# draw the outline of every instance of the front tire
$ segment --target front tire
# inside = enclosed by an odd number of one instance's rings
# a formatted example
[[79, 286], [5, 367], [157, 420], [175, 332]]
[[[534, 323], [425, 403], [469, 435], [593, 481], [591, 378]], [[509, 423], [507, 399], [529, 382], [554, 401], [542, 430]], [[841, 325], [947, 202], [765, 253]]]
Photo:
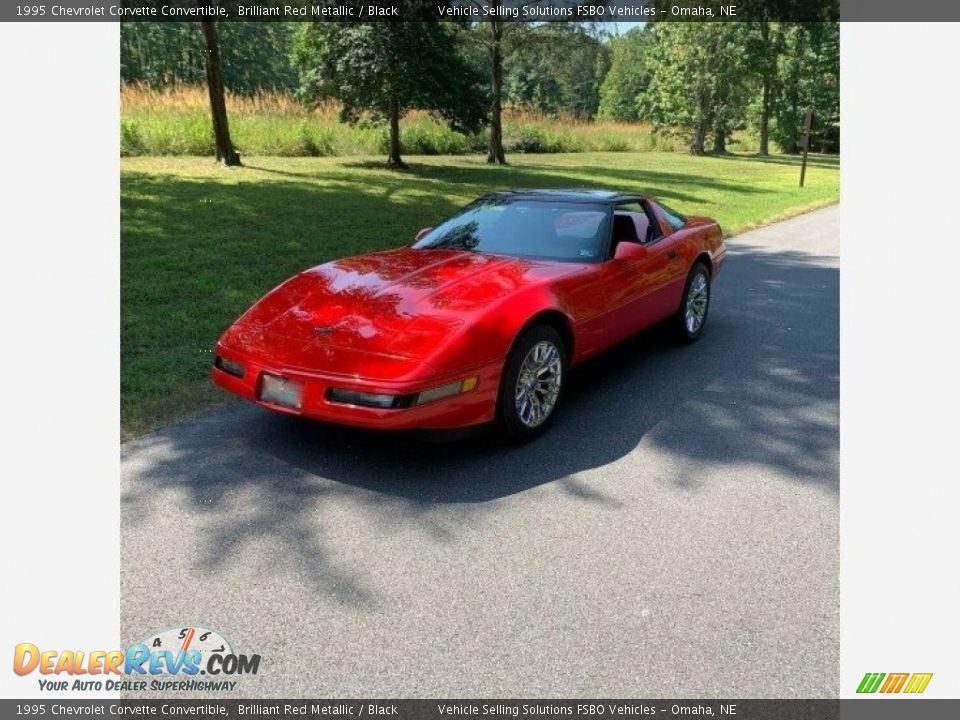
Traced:
[[507, 359], [502, 378], [498, 398], [497, 419], [500, 430], [508, 439], [519, 442], [531, 440], [541, 434], [549, 425], [561, 400], [566, 379], [567, 361], [565, 345], [558, 332], [548, 325], [538, 325], [527, 330], [517, 339]]

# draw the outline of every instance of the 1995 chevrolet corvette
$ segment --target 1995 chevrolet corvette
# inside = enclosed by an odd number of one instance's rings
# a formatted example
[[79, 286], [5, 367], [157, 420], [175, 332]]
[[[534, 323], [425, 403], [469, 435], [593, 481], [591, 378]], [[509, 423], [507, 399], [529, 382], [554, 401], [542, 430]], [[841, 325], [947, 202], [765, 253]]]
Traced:
[[592, 190], [534, 190], [493, 193], [478, 199], [438, 227], [422, 229], [411, 247], [350, 257], [308, 269], [269, 292], [234, 323], [217, 342], [212, 378], [222, 388], [276, 411], [342, 424], [381, 429], [450, 429], [495, 422], [509, 438], [530, 440], [548, 426], [561, 402], [569, 368], [657, 322], [667, 321], [681, 342], [692, 343], [703, 334], [711, 299], [711, 283], [723, 265], [725, 249], [720, 226], [710, 218], [681, 216], [652, 199], [635, 194]]

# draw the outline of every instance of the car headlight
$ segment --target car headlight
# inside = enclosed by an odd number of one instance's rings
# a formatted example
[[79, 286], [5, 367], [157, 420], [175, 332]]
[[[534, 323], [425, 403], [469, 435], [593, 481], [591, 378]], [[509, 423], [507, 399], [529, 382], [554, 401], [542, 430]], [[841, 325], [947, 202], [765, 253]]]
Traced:
[[478, 379], [475, 375], [463, 380], [426, 390], [415, 394], [397, 395], [382, 393], [373, 393], [340, 388], [329, 388], [326, 396], [329, 402], [386, 409], [408, 408], [413, 405], [419, 405], [444, 399], [463, 393], [471, 391], [477, 386]]
[[327, 394], [327, 398], [332, 402], [385, 409], [399, 407], [404, 407], [409, 404], [409, 396], [395, 395], [379, 393], [371, 393], [339, 388], [331, 388]]
[[217, 355], [214, 364], [217, 368], [228, 374], [232, 375], [239, 378], [243, 378], [245, 374], [245, 366], [239, 363], [229, 360]]

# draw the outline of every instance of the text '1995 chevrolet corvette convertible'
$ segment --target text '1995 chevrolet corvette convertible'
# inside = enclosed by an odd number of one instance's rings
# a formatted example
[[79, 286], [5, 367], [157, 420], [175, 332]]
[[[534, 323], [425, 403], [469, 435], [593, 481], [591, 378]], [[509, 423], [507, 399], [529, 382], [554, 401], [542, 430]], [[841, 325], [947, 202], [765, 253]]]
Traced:
[[710, 303], [711, 283], [724, 262], [725, 248], [719, 224], [706, 217], [683, 217], [646, 196], [605, 191], [533, 190], [494, 193], [480, 198], [437, 227], [422, 230], [411, 247], [341, 259], [306, 270], [272, 290], [238, 319], [218, 341], [212, 379], [224, 389], [276, 411], [342, 424], [381, 429], [453, 429], [495, 421], [510, 438], [531, 439], [547, 427], [561, 401], [569, 368], [659, 321], [667, 321], [682, 342], [694, 342], [703, 332]]

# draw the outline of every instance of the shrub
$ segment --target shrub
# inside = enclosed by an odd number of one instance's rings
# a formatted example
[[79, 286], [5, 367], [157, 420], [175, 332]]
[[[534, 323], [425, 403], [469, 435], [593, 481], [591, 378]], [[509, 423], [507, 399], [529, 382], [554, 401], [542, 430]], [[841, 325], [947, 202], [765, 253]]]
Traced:
[[621, 135], [608, 133], [599, 136], [596, 149], [597, 151], [612, 152], [629, 152], [632, 148], [628, 138]]
[[121, 119], [120, 147], [121, 156], [134, 156], [146, 154], [146, 146], [140, 134], [138, 125], [136, 121], [131, 119]]
[[558, 136], [541, 127], [529, 125], [525, 125], [513, 130], [508, 129], [504, 141], [506, 152], [527, 153], [556, 153], [563, 152], [562, 144]]
[[409, 154], [440, 155], [463, 154], [467, 152], [469, 146], [465, 136], [444, 126], [435, 123], [417, 122], [404, 124], [401, 129], [401, 143], [402, 151]]
[[300, 148], [302, 149], [302, 153], [297, 153], [303, 155], [316, 157], [333, 155], [333, 133], [325, 128], [315, 129], [311, 128], [306, 121], [302, 121], [299, 127]]

